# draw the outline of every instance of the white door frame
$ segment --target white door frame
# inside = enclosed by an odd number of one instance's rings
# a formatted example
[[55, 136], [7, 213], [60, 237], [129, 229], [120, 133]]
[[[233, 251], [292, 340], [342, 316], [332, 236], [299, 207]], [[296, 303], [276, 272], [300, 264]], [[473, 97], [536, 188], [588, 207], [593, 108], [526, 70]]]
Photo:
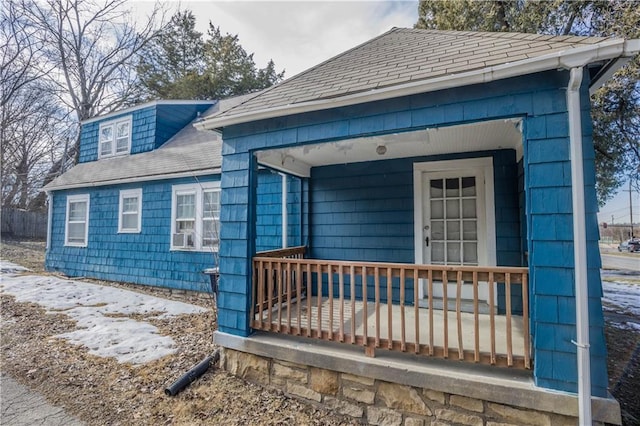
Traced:
[[[484, 226], [485, 232], [485, 247], [478, 246], [478, 259], [480, 266], [496, 266], [495, 207], [493, 157], [480, 157], [478, 158], [414, 163], [413, 168], [414, 192], [414, 251], [416, 264], [423, 264], [424, 248], [423, 197], [424, 191], [422, 178], [424, 173], [458, 171], [463, 173], [471, 170], [484, 178], [484, 188], [485, 224], [478, 223], [478, 232], [482, 232], [480, 227]], [[424, 290], [422, 285], [419, 285], [419, 298], [424, 298]], [[487, 253], [481, 257], [480, 252]]]

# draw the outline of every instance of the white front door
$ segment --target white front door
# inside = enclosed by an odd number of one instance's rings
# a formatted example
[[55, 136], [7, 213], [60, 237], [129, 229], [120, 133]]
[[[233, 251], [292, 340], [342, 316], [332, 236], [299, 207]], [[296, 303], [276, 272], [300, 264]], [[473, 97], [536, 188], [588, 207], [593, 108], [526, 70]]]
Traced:
[[[485, 266], [495, 264], [495, 221], [493, 211], [493, 171], [491, 158], [460, 160], [416, 164], [414, 168], [414, 177], [416, 197], [416, 262], [424, 264]], [[473, 287], [468, 283], [462, 286], [462, 299], [473, 299]], [[483, 282], [479, 289], [479, 298], [485, 301], [488, 297], [487, 284]], [[443, 297], [442, 283], [435, 283], [433, 290], [435, 299]], [[456, 283], [450, 283], [447, 289], [448, 297], [456, 297]], [[420, 297], [426, 297], [426, 283], [420, 283]]]

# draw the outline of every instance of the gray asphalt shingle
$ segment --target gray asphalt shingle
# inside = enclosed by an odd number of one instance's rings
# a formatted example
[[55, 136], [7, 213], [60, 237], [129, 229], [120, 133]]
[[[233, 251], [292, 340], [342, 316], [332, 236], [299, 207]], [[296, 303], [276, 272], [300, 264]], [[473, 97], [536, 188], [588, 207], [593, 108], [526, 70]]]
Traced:
[[[45, 186], [44, 190], [54, 190], [75, 187], [105, 185], [131, 180], [151, 180], [169, 175], [188, 173], [199, 175], [211, 173], [219, 173], [222, 159], [221, 154], [221, 138], [217, 133], [209, 131], [197, 131], [191, 122], [158, 149], [143, 153], [109, 158], [78, 164]], [[232, 98], [220, 101], [206, 111], [205, 114], [214, 114], [229, 108], [257, 94], [251, 94]], [[196, 118], [194, 122], [200, 119]]]
[[337, 97], [421, 80], [425, 80], [487, 68], [492, 66], [511, 63], [602, 42], [605, 38], [568, 36], [553, 36], [534, 34], [487, 32], [466, 32], [394, 28], [380, 36], [326, 61], [265, 91], [260, 95], [226, 111], [211, 115], [217, 117], [230, 117], [256, 111]]

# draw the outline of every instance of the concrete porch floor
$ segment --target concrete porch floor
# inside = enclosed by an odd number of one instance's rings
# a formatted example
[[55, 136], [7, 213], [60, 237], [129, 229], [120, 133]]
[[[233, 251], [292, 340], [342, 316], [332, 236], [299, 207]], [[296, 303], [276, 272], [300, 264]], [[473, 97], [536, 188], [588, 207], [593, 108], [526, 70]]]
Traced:
[[[395, 304], [379, 303], [379, 336], [382, 340], [391, 338], [395, 341], [401, 341], [402, 325], [402, 317], [404, 313], [404, 339], [406, 343], [430, 344], [430, 318], [429, 309], [420, 307], [416, 310], [413, 305], [402, 308]], [[281, 312], [274, 306], [271, 312], [271, 323], [295, 327], [318, 329], [318, 316], [320, 316], [322, 331], [332, 330], [334, 335], [340, 334], [340, 317], [341, 305], [339, 299], [322, 298], [319, 310], [317, 297], [312, 297], [310, 313], [308, 307], [308, 301], [304, 298], [300, 304], [300, 319], [298, 319], [298, 300], [293, 301], [289, 310], [284, 302]], [[445, 333], [445, 318], [447, 319], [448, 343], [449, 351], [459, 351], [458, 334], [458, 317], [454, 302], [450, 302], [447, 314], [441, 309], [433, 309], [433, 347], [444, 347]], [[364, 336], [365, 303], [356, 300], [354, 309], [351, 301], [345, 298], [343, 308], [343, 334], [351, 335], [354, 326], [356, 336]], [[462, 349], [474, 351], [475, 346], [475, 319], [473, 313], [460, 312]], [[512, 315], [511, 323], [512, 355], [517, 356], [524, 356], [525, 348], [523, 317]], [[478, 314], [479, 351], [486, 353], [491, 353], [491, 314]], [[494, 318], [495, 326], [495, 353], [507, 355], [507, 316], [495, 314]], [[366, 319], [367, 337], [376, 337], [376, 306], [374, 302], [366, 302]], [[266, 307], [262, 313], [262, 321], [268, 321], [268, 313]], [[451, 358], [457, 357], [456, 353], [450, 353]], [[259, 320], [259, 313], [253, 318]], [[332, 311], [332, 321], [329, 317]], [[419, 327], [416, 333], [416, 323]]]

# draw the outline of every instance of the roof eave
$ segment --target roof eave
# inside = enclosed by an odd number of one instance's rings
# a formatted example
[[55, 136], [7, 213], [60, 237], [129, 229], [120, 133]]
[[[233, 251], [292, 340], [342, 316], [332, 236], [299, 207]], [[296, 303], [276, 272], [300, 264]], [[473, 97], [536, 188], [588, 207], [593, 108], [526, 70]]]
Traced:
[[407, 83], [329, 99], [323, 99], [280, 106], [229, 116], [207, 118], [193, 125], [200, 130], [216, 130], [229, 126], [259, 120], [346, 106], [447, 89], [475, 84], [479, 84], [507, 78], [555, 69], [568, 69], [585, 66], [591, 62], [631, 56], [640, 52], [640, 40], [633, 40], [613, 39], [591, 45], [563, 51], [521, 61], [499, 65], [463, 73], [449, 75], [432, 79]]
[[153, 175], [140, 176], [123, 179], [114, 179], [99, 181], [83, 182], [65, 185], [53, 185], [55, 181], [51, 182], [40, 190], [48, 193], [55, 191], [86, 188], [90, 188], [103, 186], [145, 182], [196, 176], [201, 176], [213, 174], [220, 174], [222, 168], [218, 167], [203, 169], [193, 170], [182, 172], [157, 174]]

